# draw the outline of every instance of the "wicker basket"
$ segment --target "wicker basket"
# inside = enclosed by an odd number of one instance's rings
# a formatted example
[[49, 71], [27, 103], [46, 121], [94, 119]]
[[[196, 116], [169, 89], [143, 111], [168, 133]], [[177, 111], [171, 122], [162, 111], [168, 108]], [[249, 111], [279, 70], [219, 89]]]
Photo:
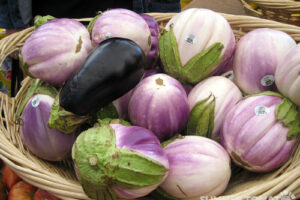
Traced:
[[[58, 197], [62, 199], [88, 199], [82, 189], [80, 183], [76, 180], [70, 159], [57, 163], [53, 163], [41, 160], [33, 155], [23, 146], [19, 132], [19, 126], [15, 122], [15, 116], [16, 110], [19, 105], [32, 81], [29, 77], [22, 82], [22, 87], [15, 98], [10, 98], [4, 94], [0, 94], [1, 102], [0, 109], [3, 113], [0, 117], [0, 158], [16, 172], [20, 177], [33, 185], [46, 190]], [[287, 163], [279, 169], [271, 173], [263, 174], [252, 173], [238, 168], [234, 170], [228, 188], [222, 196], [216, 199], [235, 199], [260, 197], [273, 197], [281, 195], [283, 191], [288, 191], [296, 198], [300, 198], [300, 146], [298, 140], [295, 150]], [[247, 32], [256, 28], [266, 27], [284, 31], [293, 37], [298, 43], [300, 40], [300, 28], [294, 26], [248, 16], [238, 16], [223, 14], [229, 22], [234, 30], [237, 40]], [[9, 54], [21, 48], [25, 40], [32, 32], [34, 28], [29, 28], [21, 32], [16, 33], [7, 37], [0, 41], [0, 63]], [[159, 23], [162, 26], [175, 14], [173, 13], [150, 13]], [[91, 19], [80, 19], [85, 21]]]
[[[245, 10], [248, 15], [264, 18], [286, 23], [295, 25], [299, 26], [300, 24], [300, 2], [295, 1], [291, 0], [240, 0], [243, 5]], [[259, 7], [261, 11], [254, 9], [249, 4], [247, 4], [251, 2], [255, 4]]]

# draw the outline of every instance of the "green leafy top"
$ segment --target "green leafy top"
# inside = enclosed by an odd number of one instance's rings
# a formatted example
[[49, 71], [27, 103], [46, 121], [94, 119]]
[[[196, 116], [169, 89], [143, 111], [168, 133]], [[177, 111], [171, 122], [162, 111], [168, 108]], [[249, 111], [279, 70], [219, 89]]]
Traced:
[[285, 127], [289, 128], [288, 136], [288, 140], [292, 140], [296, 139], [300, 132], [300, 125], [299, 120], [297, 107], [292, 101], [287, 98], [283, 98], [283, 100], [276, 106], [275, 113], [277, 118]]
[[86, 194], [91, 198], [104, 199], [103, 194], [110, 198], [106, 199], [116, 199], [115, 195], [112, 188], [113, 184], [126, 189], [134, 189], [154, 185], [160, 183], [168, 170], [160, 163], [147, 157], [140, 153], [126, 149], [121, 149], [116, 147], [116, 139], [114, 131], [108, 124], [103, 123], [98, 127], [91, 128], [81, 133], [73, 146], [72, 155], [75, 165], [78, 170], [81, 183]]
[[[215, 102], [215, 96], [211, 93], [208, 97], [198, 102], [197, 103], [193, 108], [190, 114], [187, 126], [187, 134], [190, 135], [196, 135], [205, 137], [212, 138], [212, 134], [214, 126], [214, 122]], [[216, 139], [218, 138], [213, 138]]]
[[34, 20], [34, 25], [35, 29], [36, 29], [45, 23], [50, 20], [55, 19], [56, 18], [50, 15], [42, 16], [40, 16], [39, 15], [35, 17]]
[[177, 41], [172, 28], [174, 27], [170, 26], [170, 31], [162, 30], [161, 34], [159, 38], [159, 49], [160, 55], [165, 71], [169, 74], [177, 79], [184, 84], [195, 84], [207, 77], [220, 62], [223, 58], [221, 55], [224, 45], [219, 42], [213, 44], [192, 58], [183, 66], [181, 64], [178, 48]]
[[271, 96], [278, 97], [283, 99], [284, 97], [284, 96], [277, 92], [271, 91], [263, 91], [265, 92], [260, 92], [249, 95], [246, 96], [259, 96], [266, 95]]
[[50, 96], [54, 98], [58, 93], [58, 90], [53, 86], [52, 86], [45, 82], [39, 79], [34, 79], [26, 94], [25, 98], [22, 101], [20, 105], [17, 110], [16, 117], [17, 122], [20, 118], [25, 107], [27, 103], [33, 96], [38, 94], [42, 94]]
[[98, 120], [98, 119], [107, 120], [105, 121], [109, 120], [110, 122], [110, 120], [119, 118], [119, 116], [116, 108], [113, 104], [112, 102], [104, 107], [100, 108], [101, 109], [96, 112], [90, 113], [90, 116], [87, 122], [90, 126], [92, 126], [99, 121]]
[[98, 12], [98, 13], [90, 22], [87, 27], [88, 30], [91, 35], [92, 31], [94, 24], [97, 20], [102, 14], [102, 12]]
[[53, 104], [50, 111], [50, 116], [48, 122], [49, 127], [57, 129], [62, 132], [66, 134], [70, 134], [74, 132], [78, 127], [89, 119], [89, 116], [79, 116], [71, 112], [65, 110], [60, 106], [59, 101], [59, 95], [58, 93]]
[[23, 72], [24, 73], [30, 77], [34, 79], [36, 78], [29, 72], [29, 68], [27, 64], [23, 62], [23, 58], [21, 54], [19, 54], [19, 65], [20, 67]]

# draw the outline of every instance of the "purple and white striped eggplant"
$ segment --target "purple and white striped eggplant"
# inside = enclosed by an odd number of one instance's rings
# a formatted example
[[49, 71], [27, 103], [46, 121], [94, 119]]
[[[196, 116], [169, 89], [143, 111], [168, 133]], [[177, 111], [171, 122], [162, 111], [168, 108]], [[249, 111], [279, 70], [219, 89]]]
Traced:
[[221, 70], [231, 57], [235, 47], [235, 38], [232, 30], [229, 24], [225, 18], [219, 14], [211, 10], [198, 8], [190, 8], [177, 14], [171, 18], [162, 32], [159, 38], [159, 50], [164, 70], [169, 74], [183, 83], [195, 84], [207, 77], [215, 74]]
[[300, 46], [298, 43], [298, 45], [291, 49], [278, 65], [275, 72], [275, 82], [278, 89], [282, 94], [289, 98], [296, 104], [300, 107], [300, 78], [299, 80], [300, 72]]
[[[125, 120], [129, 119], [128, 112], [128, 105], [134, 89], [131, 90], [121, 97], [113, 101], [112, 103], [114, 106], [118, 114], [119, 118], [125, 119]], [[142, 78], [143, 79], [149, 76], [159, 73], [159, 71], [155, 69], [147, 69], [149, 70], [145, 70], [145, 72]]]
[[47, 95], [42, 95], [38, 94], [31, 98], [26, 105], [23, 112], [21, 116], [22, 121], [21, 128], [21, 137], [24, 144], [31, 152], [40, 158], [50, 161], [59, 161], [64, 159], [71, 155], [72, 146], [76, 139], [77, 133], [68, 134], [68, 135], [61, 132], [56, 129], [49, 129], [48, 123], [50, 112], [51, 107], [55, 99]]
[[73, 146], [72, 155], [76, 170], [84, 190], [89, 197], [100, 199], [115, 200], [117, 197], [123, 199], [133, 199], [144, 196], [148, 194], [159, 186], [159, 185], [167, 176], [169, 165], [168, 159], [162, 148], [158, 139], [150, 130], [141, 127], [133, 126], [124, 126], [120, 124], [110, 124], [100, 123], [99, 127], [90, 128], [86, 131], [81, 133]]
[[279, 62], [285, 55], [290, 49], [296, 46], [296, 42], [289, 35], [284, 32], [276, 30], [265, 28], [260, 28], [252, 31], [243, 36], [238, 43], [236, 48], [234, 58], [233, 69], [235, 77], [235, 81], [242, 91], [246, 93], [251, 94], [269, 90], [276, 91], [276, 87], [274, 83], [274, 76], [276, 68]]
[[140, 15], [146, 22], [147, 23], [151, 33], [151, 47], [149, 52], [147, 55], [147, 64], [148, 68], [155, 68], [157, 64], [158, 58], [159, 60], [158, 43], [158, 39], [160, 32], [160, 28], [158, 23], [152, 16], [145, 14], [140, 14]]
[[92, 47], [89, 33], [83, 24], [73, 19], [62, 18], [60, 19], [54, 19], [47, 22], [35, 30], [25, 42], [21, 52], [21, 64], [23, 71], [29, 75], [40, 79], [48, 83], [55, 85], [60, 86], [67, 80], [75, 74], [75, 73], [81, 66], [87, 57]]
[[128, 108], [130, 120], [132, 124], [150, 129], [155, 133], [160, 140], [164, 140], [169, 138], [173, 136], [184, 128], [186, 124], [188, 119], [189, 111], [188, 102], [186, 93], [183, 87], [180, 82], [168, 75], [164, 74], [156, 74], [142, 80], [135, 88], [129, 103], [129, 107]]
[[187, 126], [187, 135], [196, 135], [203, 136], [211, 138], [215, 140], [219, 139], [219, 131], [225, 116], [232, 107], [242, 98], [242, 94], [238, 87], [230, 80], [224, 77], [220, 76], [213, 76], [198, 83], [191, 91], [188, 96], [188, 99], [190, 111], [190, 115], [189, 120]]
[[246, 97], [233, 107], [225, 117], [221, 130], [221, 143], [228, 152], [235, 163], [251, 171], [258, 172], [268, 172], [277, 168], [286, 162], [290, 155], [296, 142], [296, 138], [300, 131], [297, 108], [291, 101], [277, 93], [266, 92], [251, 96]]
[[150, 50], [151, 46], [151, 33], [147, 23], [141, 16], [133, 11], [127, 9], [121, 8], [117, 8], [115, 9], [111, 9], [101, 13], [92, 20], [88, 27], [88, 28], [91, 33], [92, 42], [95, 46], [106, 39], [113, 37], [117, 37], [126, 38], [131, 40], [138, 44], [144, 52], [146, 56]]
[[163, 191], [172, 196], [177, 198], [191, 200], [199, 200], [201, 196], [217, 196], [223, 193], [227, 186], [231, 176], [230, 157], [224, 148], [216, 142], [207, 138], [199, 136], [185, 136], [185, 137], [176, 139], [163, 148], [169, 160], [169, 165], [170, 169], [167, 178], [160, 186], [163, 190]]

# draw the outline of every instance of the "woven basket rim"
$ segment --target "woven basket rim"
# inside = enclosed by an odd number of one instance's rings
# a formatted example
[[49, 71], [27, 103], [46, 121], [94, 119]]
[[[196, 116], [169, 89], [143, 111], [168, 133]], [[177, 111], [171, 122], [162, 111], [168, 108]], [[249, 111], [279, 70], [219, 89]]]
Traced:
[[242, 1], [243, 6], [248, 8], [252, 10], [254, 12], [258, 12], [252, 8], [247, 2], [252, 2], [262, 7], [270, 8], [275, 9], [281, 10], [283, 9], [290, 12], [290, 11], [297, 12], [295, 11], [300, 11], [300, 2], [288, 0], [247, 0], [240, 0], [241, 3]]
[[[258, 17], [270, 19], [278, 21], [285, 23], [294, 24], [298, 26], [300, 25], [300, 18], [299, 16], [295, 16], [295, 14], [300, 14], [300, 2], [289, 0], [240, 0], [247, 14]], [[256, 4], [256, 5], [260, 7], [262, 12], [258, 12], [258, 11], [254, 9], [247, 3], [252, 2]]]
[[[63, 178], [42, 167], [25, 157], [23, 153], [11, 142], [15, 139], [10, 138], [10, 134], [15, 134], [16, 129], [10, 126], [6, 129], [0, 126], [0, 158], [18, 174], [18, 175], [29, 183], [43, 189], [47, 190], [54, 195], [62, 199], [88, 199], [78, 182]], [[260, 196], [277, 195], [284, 190], [294, 191], [296, 196], [300, 198], [300, 191], [296, 190], [300, 187], [300, 160], [296, 158], [293, 158], [274, 174], [267, 174], [262, 181], [265, 179], [270, 180], [260, 187], [246, 189], [240, 192], [236, 192], [215, 199], [234, 199], [243, 196]], [[229, 22], [233, 28], [235, 28], [235, 34], [244, 33], [252, 29], [267, 27], [282, 30], [288, 33], [298, 42], [300, 42], [300, 27], [264, 19], [249, 16], [233, 15], [221, 13]], [[10, 53], [21, 47], [25, 39], [19, 36], [23, 35], [27, 37], [32, 33], [33, 28], [31, 27], [20, 32], [9, 36], [0, 42], [0, 57], [3, 53], [7, 55], [6, 49], [11, 48], [8, 52]], [[0, 124], [5, 122], [9, 124], [14, 122], [13, 121], [10, 116], [14, 116], [15, 108], [18, 102], [17, 100], [22, 97], [22, 91], [14, 98], [10, 98], [4, 94], [0, 94], [2, 101], [0, 108], [8, 118], [2, 119], [0, 116]], [[158, 22], [163, 24], [177, 13], [147, 13], [155, 18]], [[22, 82], [22, 86], [30, 84], [31, 78], [27, 78]], [[299, 146], [295, 152], [296, 155], [300, 155], [300, 148]], [[83, 18], [77, 20], [84, 21], [88, 21], [92, 18]], [[300, 147], [298, 139], [297, 143]], [[290, 170], [283, 174], [288, 169]]]

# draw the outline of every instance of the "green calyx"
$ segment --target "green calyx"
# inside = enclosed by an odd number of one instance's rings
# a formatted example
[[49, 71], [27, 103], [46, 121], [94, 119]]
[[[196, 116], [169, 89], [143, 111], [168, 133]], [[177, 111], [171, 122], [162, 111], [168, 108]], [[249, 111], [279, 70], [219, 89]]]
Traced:
[[277, 118], [285, 127], [289, 128], [289, 131], [287, 137], [288, 140], [292, 140], [296, 139], [300, 132], [300, 125], [299, 120], [297, 107], [292, 101], [287, 98], [283, 98], [283, 100], [276, 106], [275, 113]]
[[277, 120], [281, 122], [284, 126], [288, 128], [289, 130], [287, 137], [288, 140], [293, 140], [297, 138], [300, 132], [300, 120], [298, 114], [297, 106], [289, 99], [278, 93], [270, 91], [266, 91], [264, 92], [263, 92], [251, 95], [249, 96], [254, 96], [267, 95], [281, 98], [283, 100], [276, 106], [275, 111], [275, 113]]
[[111, 103], [104, 107], [103, 107], [98, 111], [94, 113], [93, 112], [87, 122], [90, 126], [92, 126], [96, 123], [97, 123], [99, 119], [106, 121], [108, 120], [117, 119], [119, 117], [118, 114], [117, 110], [113, 104]]
[[97, 20], [102, 14], [102, 12], [98, 12], [98, 13], [90, 22], [87, 27], [87, 29], [91, 35], [92, 31], [94, 24]]
[[131, 126], [131, 123], [122, 119], [118, 118], [105, 118], [103, 119], [98, 119], [99, 124], [97, 125], [100, 125], [104, 123], [107, 124], [120, 124], [126, 126]]
[[259, 96], [266, 95], [271, 96], [278, 97], [283, 99], [285, 97], [279, 93], [271, 91], [263, 91], [265, 92], [254, 93], [256, 94], [246, 95], [247, 96]]
[[25, 74], [34, 79], [35, 77], [29, 72], [29, 68], [28, 64], [23, 62], [23, 58], [21, 54], [19, 56], [19, 65], [21, 69]]
[[78, 127], [86, 121], [88, 120], [88, 116], [79, 116], [73, 113], [67, 111], [60, 107], [59, 100], [59, 94], [57, 94], [55, 100], [50, 111], [50, 115], [49, 119], [48, 124], [50, 128], [54, 128], [66, 134], [70, 134], [74, 132]]
[[[211, 93], [207, 98], [198, 102], [197, 103], [193, 108], [190, 114], [187, 126], [187, 135], [194, 135], [212, 138], [212, 133], [214, 126], [214, 122], [215, 102], [215, 96]], [[214, 138], [212, 139], [216, 139], [218, 138]]]
[[34, 20], [34, 25], [35, 29], [36, 29], [50, 20], [54, 19], [56, 18], [50, 15], [42, 16], [40, 16], [39, 15], [35, 17]]
[[164, 70], [169, 74], [181, 82], [185, 84], [195, 84], [207, 77], [220, 62], [222, 59], [221, 54], [224, 47], [222, 43], [217, 42], [213, 44], [189, 60], [183, 67], [180, 60], [176, 38], [173, 31], [173, 27], [171, 25], [169, 31], [163, 30], [159, 38], [159, 47], [160, 57], [164, 67]]
[[112, 118], [117, 118], [119, 117], [116, 107], [112, 104], [114, 103], [111, 103], [106, 106], [101, 108], [97, 113], [97, 118], [99, 119], [110, 118], [114, 119]]
[[33, 96], [38, 94], [42, 94], [50, 96], [54, 98], [58, 93], [58, 90], [54, 87], [47, 83], [39, 79], [34, 79], [33, 82], [29, 88], [24, 99], [22, 101], [20, 106], [18, 107], [16, 115], [16, 120], [18, 121], [20, 118], [25, 107], [27, 103]]
[[[88, 130], [81, 133], [76, 140], [73, 146], [72, 153], [72, 157], [76, 167], [78, 170], [81, 183], [84, 190], [89, 197], [99, 199], [99, 200], [116, 199], [115, 195], [112, 188], [113, 184], [126, 189], [134, 189], [154, 185], [160, 183], [168, 170], [161, 164], [143, 155], [143, 154], [125, 149], [116, 148], [116, 137], [113, 129], [107, 124], [100, 124], [100, 126], [88, 129]], [[104, 190], [109, 198], [105, 198], [99, 194]]]

